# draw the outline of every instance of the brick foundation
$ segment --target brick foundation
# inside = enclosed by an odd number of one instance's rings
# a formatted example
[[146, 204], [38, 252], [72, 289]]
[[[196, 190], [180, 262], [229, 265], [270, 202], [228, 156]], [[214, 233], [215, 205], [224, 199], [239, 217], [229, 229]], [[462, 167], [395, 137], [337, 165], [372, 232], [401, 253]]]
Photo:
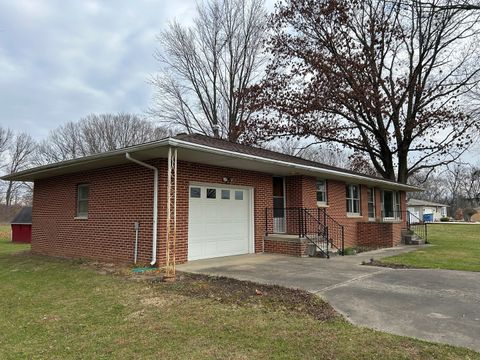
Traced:
[[279, 237], [271, 236], [265, 238], [264, 243], [264, 251], [267, 253], [272, 253], [283, 254], [293, 256], [302, 257], [307, 256], [307, 242], [305, 239], [293, 238], [283, 239]]

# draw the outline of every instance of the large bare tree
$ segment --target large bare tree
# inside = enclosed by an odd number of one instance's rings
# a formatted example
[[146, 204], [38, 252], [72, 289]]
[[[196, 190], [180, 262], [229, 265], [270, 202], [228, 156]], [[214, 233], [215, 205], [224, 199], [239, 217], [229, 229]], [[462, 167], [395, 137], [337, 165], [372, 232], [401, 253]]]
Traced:
[[457, 160], [473, 140], [475, 132], [479, 130], [479, 119], [472, 114], [467, 95], [478, 87], [480, 78], [479, 23], [480, 13], [463, 1], [447, 0], [410, 1], [400, 0], [321, 0], [313, 2], [308, 0], [288, 0], [277, 5], [271, 24], [273, 34], [268, 41], [271, 57], [265, 81], [251, 89], [252, 108], [258, 111], [258, 116], [249, 123], [250, 132], [245, 141], [251, 141], [285, 135], [312, 136], [321, 141], [334, 143], [348, 147], [362, 157], [367, 157], [377, 172], [385, 178], [406, 183], [409, 177], [418, 172], [428, 173], [437, 167]]
[[155, 54], [161, 66], [161, 72], [152, 78], [155, 94], [150, 113], [162, 122], [170, 127], [178, 128], [188, 132], [198, 132], [235, 141], [243, 131], [244, 123], [250, 116], [250, 112], [245, 105], [245, 89], [255, 81], [263, 62], [262, 50], [267, 18], [262, 0], [206, 0], [197, 4], [197, 14], [192, 26], [185, 26], [175, 21], [157, 37], [161, 47]]
[[6, 151], [8, 147], [12, 137], [12, 133], [10, 129], [5, 129], [7, 128], [0, 127], [0, 170], [5, 167], [4, 158], [4, 154]]
[[117, 149], [163, 138], [168, 135], [168, 131], [164, 128], [155, 126], [153, 123], [136, 115], [122, 113], [117, 114], [91, 114], [77, 122], [70, 122], [51, 131], [47, 139], [41, 142], [38, 148], [37, 155], [35, 160], [37, 164], [51, 163], [93, 154]]
[[[7, 150], [7, 156], [8, 160], [6, 168], [8, 173], [14, 173], [23, 170], [32, 164], [33, 156], [36, 148], [36, 144], [33, 138], [26, 133], [17, 133], [12, 139]], [[22, 182], [8, 181], [5, 186], [5, 203], [8, 209], [12, 204], [12, 200], [20, 197], [23, 192], [22, 190], [28, 189], [28, 185]]]

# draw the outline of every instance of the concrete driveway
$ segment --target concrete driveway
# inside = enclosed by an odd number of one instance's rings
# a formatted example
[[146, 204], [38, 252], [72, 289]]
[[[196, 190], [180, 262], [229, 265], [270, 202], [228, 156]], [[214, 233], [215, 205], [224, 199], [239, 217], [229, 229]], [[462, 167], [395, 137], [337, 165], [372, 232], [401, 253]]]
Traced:
[[279, 255], [267, 254], [246, 255], [195, 261], [178, 266], [178, 270], [217, 276], [223, 276], [266, 284], [278, 285], [306, 290], [324, 298], [338, 311], [355, 324], [387, 332], [465, 347], [480, 351], [480, 273], [443, 270], [422, 270], [416, 269], [398, 270], [360, 265], [362, 261], [367, 261], [371, 258], [379, 259], [383, 257], [413, 250], [417, 248], [412, 246], [378, 250], [353, 256], [337, 257], [331, 259], [309, 258], [297, 258]]

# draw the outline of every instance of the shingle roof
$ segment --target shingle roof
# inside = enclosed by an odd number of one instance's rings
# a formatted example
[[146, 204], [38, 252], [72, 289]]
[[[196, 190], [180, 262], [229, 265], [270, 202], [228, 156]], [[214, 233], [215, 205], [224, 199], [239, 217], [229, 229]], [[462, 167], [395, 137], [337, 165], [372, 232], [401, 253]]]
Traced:
[[449, 205], [438, 203], [433, 202], [424, 200], [414, 199], [409, 199], [407, 203], [410, 206], [430, 206], [445, 207], [449, 207]]
[[[333, 170], [347, 174], [358, 175], [376, 180], [389, 181], [383, 178], [369, 175], [350, 170], [329, 165], [282, 153], [253, 146], [250, 146], [232, 142], [199, 134], [180, 134], [174, 137], [176, 139], [200, 145], [203, 145], [219, 149], [231, 151], [244, 154], [256, 156], [273, 160], [282, 161], [303, 165], [316, 167], [322, 169]], [[391, 181], [389, 182], [396, 183], [395, 181]]]
[[196, 155], [202, 155], [204, 163], [214, 165], [211, 161], [209, 153], [214, 153], [218, 156], [229, 160], [238, 158], [242, 168], [258, 171], [263, 167], [254, 165], [265, 165], [265, 169], [269, 167], [269, 172], [283, 171], [294, 172], [311, 176], [322, 176], [351, 181], [364, 181], [368, 184], [379, 184], [406, 191], [422, 191], [420, 188], [390, 180], [320, 163], [281, 153], [256, 147], [239, 144], [199, 134], [180, 134], [176, 136], [115, 150], [51, 164], [40, 166], [4, 176], [0, 179], [12, 181], [35, 181], [39, 179], [95, 169], [103, 167], [119, 165], [128, 162], [125, 156], [126, 152], [135, 155], [140, 155], [142, 161], [161, 156], [161, 150], [171, 146], [195, 151], [196, 161], [200, 161]]
[[32, 222], [32, 207], [23, 207], [20, 211], [11, 222], [13, 224], [31, 224]]

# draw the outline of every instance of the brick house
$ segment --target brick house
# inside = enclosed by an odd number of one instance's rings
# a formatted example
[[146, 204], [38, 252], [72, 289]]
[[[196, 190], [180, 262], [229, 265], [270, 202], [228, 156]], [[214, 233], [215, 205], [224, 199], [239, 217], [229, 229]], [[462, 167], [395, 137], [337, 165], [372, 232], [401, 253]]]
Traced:
[[32, 232], [32, 251], [39, 254], [72, 258], [85, 258], [119, 262], [132, 262], [135, 257], [138, 261], [161, 265], [165, 263], [167, 238], [175, 237], [175, 258], [177, 262], [257, 252], [274, 252], [300, 256], [317, 254], [326, 255], [352, 246], [389, 247], [401, 243], [401, 229], [406, 228], [406, 192], [420, 190], [414, 187], [266, 150], [233, 143], [200, 135], [182, 135], [109, 152], [34, 168], [6, 176], [5, 180], [34, 181]]

